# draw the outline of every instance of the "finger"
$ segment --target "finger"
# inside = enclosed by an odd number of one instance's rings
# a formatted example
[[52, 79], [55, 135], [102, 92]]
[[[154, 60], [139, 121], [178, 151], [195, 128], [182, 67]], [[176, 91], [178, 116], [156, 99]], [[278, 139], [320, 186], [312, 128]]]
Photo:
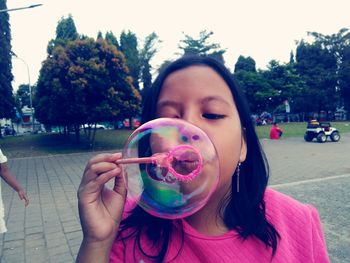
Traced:
[[[127, 194], [126, 193], [126, 186], [125, 181], [123, 176], [118, 176], [120, 177], [115, 177], [113, 190], [116, 192], [118, 192], [122, 194], [123, 195]], [[121, 174], [123, 174], [124, 173], [123, 166], [121, 166]]]
[[92, 180], [94, 180], [99, 176], [102, 174], [112, 170], [118, 167], [118, 165], [114, 163], [106, 162], [99, 162], [101, 163], [96, 163], [91, 165], [85, 172], [83, 176], [81, 184], [86, 184]]
[[88, 197], [89, 200], [95, 200], [102, 191], [104, 187], [105, 183], [107, 183], [111, 178], [116, 177], [121, 174], [121, 170], [120, 168], [116, 166], [115, 169], [109, 171], [101, 174], [93, 180], [84, 185], [81, 185], [78, 190], [78, 199], [80, 199], [84, 197]]
[[90, 159], [87, 165], [87, 168], [94, 164], [102, 162], [114, 162], [122, 157], [122, 154], [120, 152], [112, 154], [110, 153], [99, 154], [95, 156]]
[[95, 180], [97, 184], [103, 185], [108, 182], [108, 181], [114, 177], [121, 175], [121, 168], [117, 166], [112, 170], [110, 170], [106, 172], [99, 175]]

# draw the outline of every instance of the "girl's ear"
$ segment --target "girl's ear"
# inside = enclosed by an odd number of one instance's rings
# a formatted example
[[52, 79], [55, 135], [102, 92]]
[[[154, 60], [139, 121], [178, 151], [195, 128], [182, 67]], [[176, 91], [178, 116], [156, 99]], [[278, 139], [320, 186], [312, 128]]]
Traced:
[[246, 136], [246, 130], [243, 126], [241, 134], [241, 144], [240, 153], [239, 162], [242, 163], [245, 161], [247, 153], [247, 149]]

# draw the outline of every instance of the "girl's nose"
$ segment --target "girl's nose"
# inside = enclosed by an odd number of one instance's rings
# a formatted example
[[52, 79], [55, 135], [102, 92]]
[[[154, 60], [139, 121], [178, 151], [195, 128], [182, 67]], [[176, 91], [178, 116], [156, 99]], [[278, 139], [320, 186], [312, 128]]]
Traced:
[[[196, 114], [187, 113], [182, 116], [182, 118], [183, 120], [199, 128], [204, 131], [203, 122], [201, 122], [202, 118], [201, 117], [196, 115]], [[196, 140], [196, 136], [195, 135], [191, 136], [189, 138], [190, 140], [194, 139], [191, 137], [195, 136], [194, 137]]]
[[187, 112], [183, 114], [182, 118], [183, 120], [192, 124], [196, 126], [197, 121], [194, 114], [190, 112]]

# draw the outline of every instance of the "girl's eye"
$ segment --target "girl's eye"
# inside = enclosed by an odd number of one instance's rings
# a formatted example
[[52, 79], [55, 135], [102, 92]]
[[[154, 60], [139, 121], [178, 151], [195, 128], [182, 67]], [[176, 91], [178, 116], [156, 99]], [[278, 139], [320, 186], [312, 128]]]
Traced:
[[214, 120], [221, 119], [225, 117], [225, 115], [217, 114], [209, 113], [206, 113], [202, 114], [203, 117], [207, 119]]

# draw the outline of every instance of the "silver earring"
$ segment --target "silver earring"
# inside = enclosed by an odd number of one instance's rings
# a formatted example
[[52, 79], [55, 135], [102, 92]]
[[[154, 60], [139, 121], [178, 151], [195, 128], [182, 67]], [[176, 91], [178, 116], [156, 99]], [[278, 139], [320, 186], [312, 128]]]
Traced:
[[239, 162], [237, 166], [236, 171], [237, 185], [236, 183], [237, 187], [237, 193], [239, 193], [240, 177], [240, 169], [241, 163]]

